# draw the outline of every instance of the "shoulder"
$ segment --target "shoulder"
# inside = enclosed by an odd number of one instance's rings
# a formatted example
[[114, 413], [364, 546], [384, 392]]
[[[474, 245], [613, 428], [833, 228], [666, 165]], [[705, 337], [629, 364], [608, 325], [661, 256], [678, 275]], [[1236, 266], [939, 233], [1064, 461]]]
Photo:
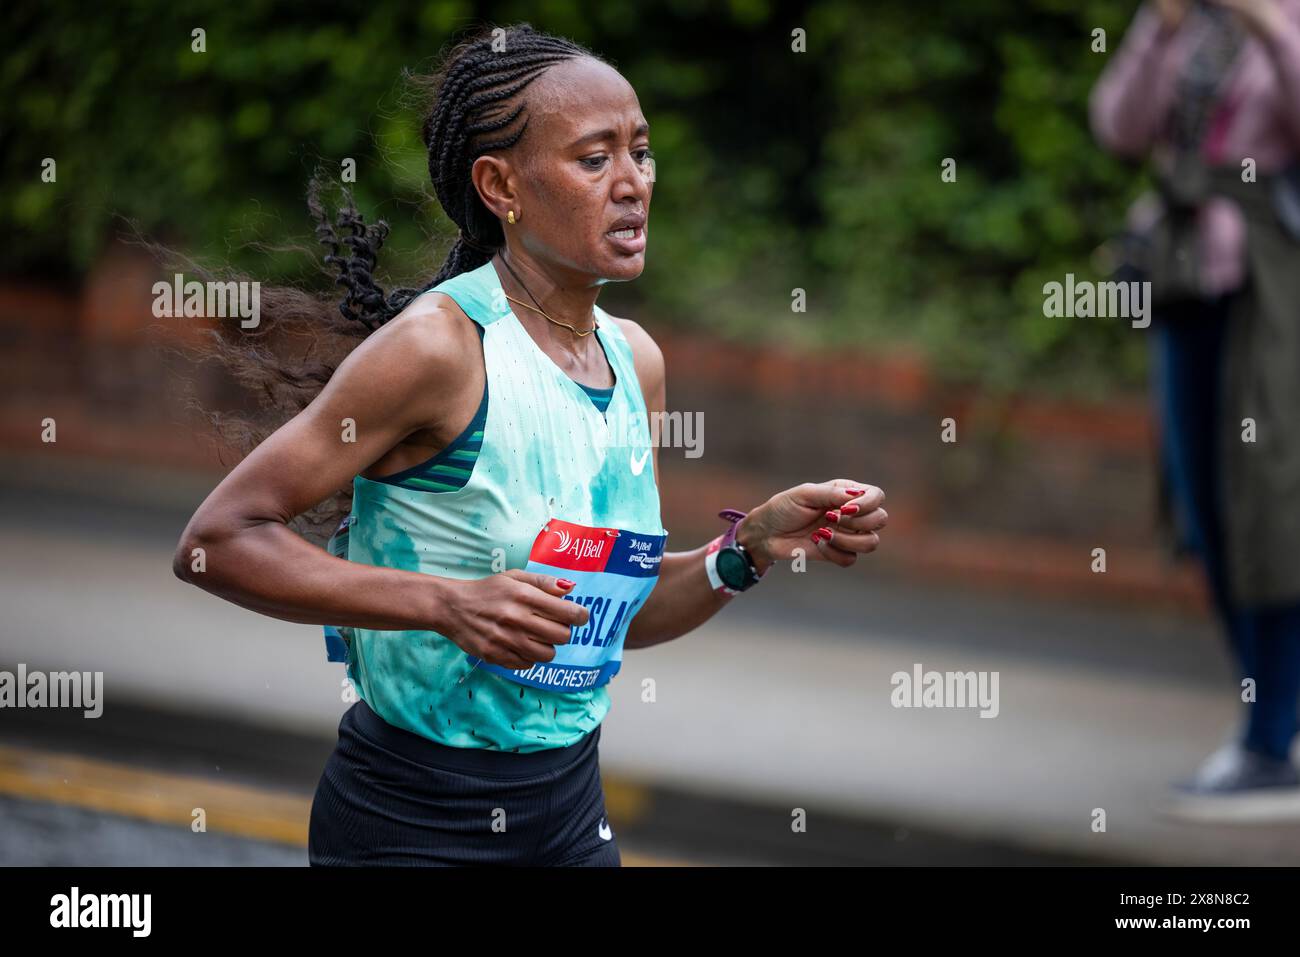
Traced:
[[375, 396], [381, 392], [390, 399], [412, 404], [418, 418], [427, 418], [446, 401], [482, 378], [481, 344], [475, 325], [450, 298], [439, 294], [421, 295], [395, 317], [365, 338], [340, 366], [339, 377]]
[[413, 301], [400, 313], [366, 338], [357, 352], [371, 352], [383, 357], [402, 359], [401, 366], [426, 371], [430, 374], [443, 375], [470, 364], [467, 360], [479, 353], [479, 338], [473, 323], [450, 298], [441, 294], [424, 294]]
[[610, 317], [617, 326], [628, 343], [632, 353], [635, 367], [643, 388], [648, 395], [654, 389], [662, 386], [665, 376], [665, 362], [661, 349], [646, 330], [638, 322], [610, 315]]

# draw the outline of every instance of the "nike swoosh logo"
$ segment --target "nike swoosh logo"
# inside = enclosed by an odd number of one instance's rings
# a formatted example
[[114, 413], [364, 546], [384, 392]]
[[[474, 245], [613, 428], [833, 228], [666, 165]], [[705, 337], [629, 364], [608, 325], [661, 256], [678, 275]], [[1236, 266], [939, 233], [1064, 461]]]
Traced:
[[639, 461], [634, 453], [630, 458], [630, 465], [633, 475], [640, 475], [644, 468], [650, 454], [650, 449], [646, 448], [640, 457]]
[[603, 818], [598, 829], [599, 836], [602, 840], [607, 841], [611, 840], [613, 835], [612, 830]]

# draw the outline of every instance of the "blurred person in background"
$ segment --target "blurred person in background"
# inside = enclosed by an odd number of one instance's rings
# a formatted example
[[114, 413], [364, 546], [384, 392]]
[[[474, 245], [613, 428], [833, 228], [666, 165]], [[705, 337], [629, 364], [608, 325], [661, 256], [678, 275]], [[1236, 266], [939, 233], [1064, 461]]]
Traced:
[[1093, 90], [1090, 106], [1093, 131], [1104, 148], [1127, 159], [1150, 160], [1155, 188], [1131, 208], [1125, 264], [1117, 277], [1151, 281], [1154, 389], [1161, 441], [1162, 479], [1180, 541], [1198, 556], [1242, 679], [1246, 724], [1186, 781], [1177, 784], [1171, 811], [1191, 816], [1232, 820], [1300, 815], [1300, 779], [1291, 758], [1300, 692], [1300, 175], [1300, 0], [1161, 0], [1143, 5]]

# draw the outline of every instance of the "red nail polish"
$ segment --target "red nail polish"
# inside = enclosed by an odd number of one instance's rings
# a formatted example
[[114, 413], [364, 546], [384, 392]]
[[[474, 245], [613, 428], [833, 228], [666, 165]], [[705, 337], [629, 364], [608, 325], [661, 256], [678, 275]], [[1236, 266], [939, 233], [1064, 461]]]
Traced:
[[839, 519], [839, 513], [835, 510], [829, 510], [825, 512], [825, 517], [828, 521], [837, 522]]
[[859, 510], [859, 506], [855, 503], [849, 503], [841, 507], [840, 512], [847, 514], [856, 514]]
[[865, 493], [866, 489], [854, 488], [848, 488], [843, 491], [851, 495], [857, 496]]
[[820, 543], [820, 530], [814, 532], [811, 536], [811, 541], [815, 543]]
[[564, 579], [557, 579], [557, 583], [561, 588], [568, 589], [574, 587], [576, 583], [570, 580]]
[[828, 541], [833, 538], [833, 532], [831, 529], [824, 527], [818, 529], [818, 532], [822, 533]]

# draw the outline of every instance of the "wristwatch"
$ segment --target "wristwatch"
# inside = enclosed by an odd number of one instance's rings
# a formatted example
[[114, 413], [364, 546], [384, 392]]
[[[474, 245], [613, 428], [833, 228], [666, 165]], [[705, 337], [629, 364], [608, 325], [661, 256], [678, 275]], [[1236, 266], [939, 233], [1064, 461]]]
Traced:
[[705, 560], [706, 572], [714, 591], [729, 595], [735, 595], [748, 589], [758, 582], [767, 572], [759, 573], [750, 554], [735, 538], [739, 523], [748, 513], [733, 509], [725, 509], [718, 514], [720, 518], [728, 519], [732, 523], [726, 532], [709, 544]]

